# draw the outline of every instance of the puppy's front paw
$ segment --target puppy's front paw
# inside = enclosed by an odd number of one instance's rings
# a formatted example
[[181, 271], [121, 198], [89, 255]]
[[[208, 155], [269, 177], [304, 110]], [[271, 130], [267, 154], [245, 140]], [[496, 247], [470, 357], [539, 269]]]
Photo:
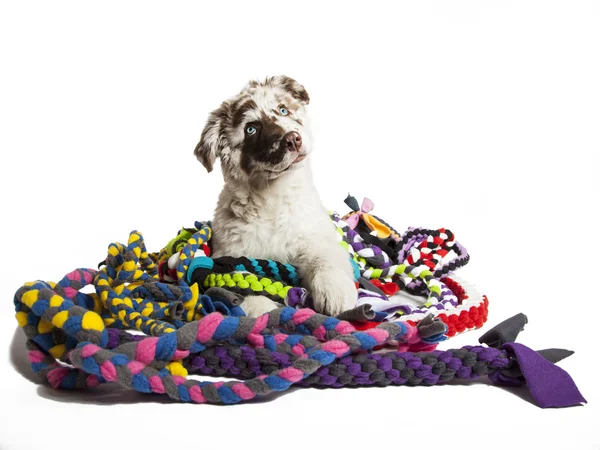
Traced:
[[346, 310], [353, 308], [356, 304], [358, 294], [353, 280], [344, 271], [337, 269], [332, 270], [317, 272], [309, 286], [309, 290], [313, 298], [315, 308], [318, 312], [328, 315], [335, 316]]

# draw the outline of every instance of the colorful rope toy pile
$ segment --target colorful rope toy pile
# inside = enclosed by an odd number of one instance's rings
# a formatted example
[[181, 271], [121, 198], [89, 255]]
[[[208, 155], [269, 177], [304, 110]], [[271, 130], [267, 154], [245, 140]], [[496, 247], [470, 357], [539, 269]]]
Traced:
[[[301, 287], [298, 273], [293, 266], [273, 261], [244, 258], [210, 258], [211, 223], [196, 222], [195, 228], [184, 229], [158, 253], [148, 253], [140, 232], [131, 232], [127, 245], [112, 243], [99, 269], [76, 269], [57, 283], [38, 281], [27, 283], [15, 293], [16, 319], [27, 335], [28, 356], [33, 370], [53, 387], [60, 389], [91, 388], [108, 382], [144, 393], [163, 394], [183, 402], [233, 404], [297, 386], [429, 385], [488, 376], [497, 384], [527, 385], [539, 406], [546, 407], [571, 406], [585, 401], [566, 372], [552, 364], [571, 353], [560, 350], [536, 352], [513, 342], [526, 321], [522, 314], [499, 325], [479, 340], [483, 345], [444, 351], [436, 350], [438, 343], [460, 332], [481, 327], [487, 318], [488, 299], [452, 273], [468, 262], [468, 254], [449, 230], [410, 229], [402, 235], [382, 220], [370, 214], [373, 204], [365, 199], [361, 208], [351, 196], [345, 200], [353, 211], [342, 218], [332, 213], [332, 221], [355, 269], [358, 298], [356, 307], [336, 318], [315, 313], [309, 293]], [[257, 318], [246, 317], [240, 305], [245, 295], [259, 293], [282, 303], [282, 307]], [[198, 381], [190, 375], [229, 376], [237, 379], [225, 382]], [[399, 298], [399, 291], [408, 293], [412, 302]], [[93, 285], [95, 293], [82, 292], [87, 285]]]

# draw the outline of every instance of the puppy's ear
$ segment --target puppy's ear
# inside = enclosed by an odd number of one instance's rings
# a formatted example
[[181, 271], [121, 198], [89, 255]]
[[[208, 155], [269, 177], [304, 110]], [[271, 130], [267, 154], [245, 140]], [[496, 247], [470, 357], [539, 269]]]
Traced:
[[293, 79], [284, 75], [273, 77], [273, 83], [280, 86], [285, 90], [290, 93], [293, 97], [302, 103], [308, 105], [310, 100], [309, 96], [306, 90], [303, 86]]
[[230, 104], [225, 101], [219, 108], [211, 113], [204, 128], [199, 141], [194, 151], [195, 155], [209, 173], [213, 170], [214, 161], [219, 157], [225, 145], [224, 137], [222, 135], [223, 123], [228, 117]]

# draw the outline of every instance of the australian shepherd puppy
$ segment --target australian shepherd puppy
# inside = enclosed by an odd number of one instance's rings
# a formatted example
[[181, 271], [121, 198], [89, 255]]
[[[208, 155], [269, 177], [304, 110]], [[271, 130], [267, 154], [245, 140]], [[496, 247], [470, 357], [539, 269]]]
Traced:
[[[270, 77], [262, 82], [252, 81], [236, 96], [223, 102], [220, 107], [210, 114], [194, 153], [207, 170], [211, 172], [216, 159], [220, 159], [224, 183], [213, 218], [213, 256], [241, 256], [275, 260], [297, 266], [304, 287], [308, 289], [313, 298], [316, 310], [332, 316], [355, 306], [357, 296], [349, 254], [339, 245], [334, 228], [314, 186], [310, 165], [312, 146], [306, 107], [309, 103], [309, 95], [302, 85], [287, 76]], [[255, 316], [277, 307], [275, 303], [263, 296], [246, 297], [242, 305], [248, 315]]]

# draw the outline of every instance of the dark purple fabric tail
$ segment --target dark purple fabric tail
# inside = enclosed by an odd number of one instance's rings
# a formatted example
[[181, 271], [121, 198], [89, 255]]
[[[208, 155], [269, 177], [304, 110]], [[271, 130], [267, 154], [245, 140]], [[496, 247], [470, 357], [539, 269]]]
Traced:
[[587, 402], [579, 391], [573, 380], [568, 373], [545, 358], [533, 350], [521, 344], [509, 342], [502, 345], [502, 348], [514, 354], [518, 362], [521, 372], [532, 395], [537, 405], [543, 408], [555, 408], [572, 406]]

